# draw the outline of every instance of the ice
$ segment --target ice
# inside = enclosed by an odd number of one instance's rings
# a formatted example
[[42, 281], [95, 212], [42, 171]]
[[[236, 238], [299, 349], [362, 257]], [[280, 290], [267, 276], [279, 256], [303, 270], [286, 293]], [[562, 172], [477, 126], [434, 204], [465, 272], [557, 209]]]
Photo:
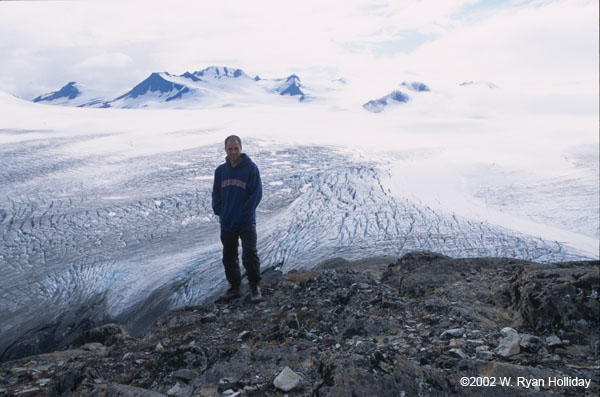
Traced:
[[302, 104], [301, 108], [284, 105], [220, 109], [170, 110], [78, 109], [32, 104], [1, 94], [3, 116], [0, 126], [0, 266], [0, 354], [8, 358], [17, 345], [58, 346], [83, 328], [109, 321], [119, 321], [139, 333], [166, 310], [199, 303], [224, 287], [218, 219], [211, 212], [212, 177], [216, 166], [224, 160], [223, 139], [232, 132], [242, 136], [243, 146], [262, 171], [264, 198], [258, 210], [259, 253], [263, 267], [278, 266], [284, 271], [309, 267], [337, 255], [352, 259], [381, 255], [397, 256], [412, 250], [431, 250], [455, 257], [506, 256], [543, 262], [598, 258], [598, 181], [597, 136], [587, 134], [588, 119], [569, 119], [570, 134], [565, 138], [560, 123], [540, 133], [525, 122], [519, 131], [497, 119], [475, 121], [454, 115], [448, 118], [444, 108], [423, 119], [419, 102], [400, 115], [388, 111], [384, 119], [363, 111], [332, 110], [320, 104]]

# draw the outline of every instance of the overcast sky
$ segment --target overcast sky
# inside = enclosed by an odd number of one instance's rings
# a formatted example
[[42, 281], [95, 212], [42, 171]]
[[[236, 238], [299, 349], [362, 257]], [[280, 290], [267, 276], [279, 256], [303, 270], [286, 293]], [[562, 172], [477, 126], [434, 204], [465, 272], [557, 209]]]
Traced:
[[70, 80], [122, 94], [153, 72], [167, 71], [175, 75], [217, 64], [242, 69], [247, 73], [265, 78], [284, 77], [294, 72], [305, 82], [344, 77], [349, 83], [383, 95], [402, 81], [419, 80], [435, 86], [453, 86], [468, 80], [492, 82], [501, 87], [530, 91], [559, 92], [577, 95], [598, 96], [598, 0], [545, 1], [541, 0], [429, 0], [255, 1], [0, 1], [0, 90], [28, 99], [60, 88]]

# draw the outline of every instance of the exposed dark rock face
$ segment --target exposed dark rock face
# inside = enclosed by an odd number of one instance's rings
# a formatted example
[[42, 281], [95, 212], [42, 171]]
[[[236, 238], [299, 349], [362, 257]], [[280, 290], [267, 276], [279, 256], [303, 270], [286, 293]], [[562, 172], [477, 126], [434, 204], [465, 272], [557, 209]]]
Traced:
[[385, 96], [378, 99], [368, 101], [367, 103], [363, 104], [363, 108], [373, 113], [379, 113], [383, 111], [389, 104], [404, 103], [408, 102], [411, 98], [406, 94], [401, 91], [395, 90], [389, 94]]
[[64, 98], [73, 99], [82, 94], [76, 86], [76, 82], [70, 82], [64, 86], [58, 91], [53, 92], [45, 95], [41, 95], [32, 100], [34, 101], [32, 102], [51, 101], [57, 99]]
[[[536, 330], [542, 330], [556, 328], [570, 329], [579, 325], [597, 321], [600, 316], [600, 303], [597, 298], [600, 293], [599, 272], [599, 267], [579, 262], [571, 262], [558, 265], [549, 265], [536, 264], [525, 267], [515, 274], [506, 292], [510, 295], [512, 307], [519, 313], [525, 324]], [[578, 271], [572, 271], [575, 266]]]
[[[0, 367], [0, 395], [183, 396], [474, 396], [598, 395], [599, 390], [598, 313], [599, 262], [584, 262], [544, 265], [502, 258], [454, 259], [433, 253], [421, 252], [406, 255], [393, 264], [383, 258], [352, 262], [337, 259], [320, 265], [312, 271], [281, 274], [272, 270], [265, 274], [263, 288], [264, 302], [254, 306], [247, 297], [226, 304], [212, 303], [171, 312], [160, 319], [143, 338], [133, 338], [119, 325], [109, 325], [86, 332], [67, 350], [3, 363]], [[551, 382], [567, 379], [568, 385]]]

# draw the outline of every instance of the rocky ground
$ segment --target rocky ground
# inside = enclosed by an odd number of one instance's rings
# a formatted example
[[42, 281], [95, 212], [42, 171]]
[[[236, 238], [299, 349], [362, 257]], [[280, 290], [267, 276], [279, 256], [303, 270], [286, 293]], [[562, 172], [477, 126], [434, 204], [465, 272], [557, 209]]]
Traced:
[[131, 338], [123, 327], [111, 324], [89, 330], [80, 336], [71, 349], [2, 363], [0, 367], [0, 396], [285, 396], [443, 396], [454, 395], [523, 396], [536, 395], [597, 396], [600, 391], [599, 343], [600, 283], [599, 262], [541, 264], [501, 258], [455, 259], [427, 252], [414, 252], [395, 261], [380, 257], [351, 263], [338, 258], [321, 264], [311, 271], [281, 273], [269, 269], [264, 275], [263, 294], [266, 300], [254, 306], [247, 296], [229, 303], [212, 303], [171, 312], [161, 318], [143, 338]]

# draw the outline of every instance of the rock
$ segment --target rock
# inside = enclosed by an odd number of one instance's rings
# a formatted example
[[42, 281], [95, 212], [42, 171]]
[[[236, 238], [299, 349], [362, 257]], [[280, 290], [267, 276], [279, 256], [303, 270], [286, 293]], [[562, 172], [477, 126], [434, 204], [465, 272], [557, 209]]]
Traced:
[[275, 387], [281, 390], [286, 392], [290, 391], [299, 385], [301, 381], [302, 377], [296, 373], [288, 367], [285, 367], [281, 372], [275, 379], [273, 383]]
[[484, 345], [484, 340], [480, 339], [469, 339], [466, 341], [470, 344], [475, 345]]
[[81, 349], [100, 354], [107, 354], [108, 352], [108, 348], [100, 343], [88, 343], [81, 346]]
[[457, 328], [453, 329], [450, 329], [443, 332], [440, 337], [443, 338], [448, 338], [448, 339], [452, 337], [462, 337], [465, 332], [465, 329], [463, 328]]
[[429, 251], [415, 251], [404, 254], [399, 260], [397, 264], [402, 265], [415, 264], [419, 265], [423, 263], [430, 263], [443, 260], [449, 259], [449, 257], [441, 254]]
[[568, 350], [561, 348], [556, 348], [553, 352], [562, 356], [565, 355], [569, 355], [571, 354]]
[[[537, 333], [515, 302], [526, 303], [533, 312], [545, 314], [548, 302], [523, 299], [511, 287], [534, 283], [547, 294], [560, 284], [574, 286], [567, 300], [560, 301], [563, 308], [584, 306], [593, 308], [593, 293], [586, 293], [588, 268], [599, 263], [549, 264], [541, 265], [507, 258], [474, 258], [456, 259], [430, 254], [412, 254], [397, 262], [362, 262], [356, 267], [350, 262], [340, 268], [276, 274], [262, 283], [266, 299], [259, 308], [243, 298], [224, 305], [207, 304], [179, 309], [164, 315], [142, 335], [113, 338], [112, 342], [86, 341], [81, 348], [54, 352], [0, 363], [0, 395], [18, 395], [23, 392], [33, 395], [114, 396], [220, 396], [224, 393], [236, 396], [304, 395], [338, 397], [351, 395], [370, 396], [424, 395], [429, 396], [539, 396], [543, 393], [561, 396], [580, 394], [584, 390], [549, 386], [545, 388], [503, 387], [489, 388], [465, 387], [460, 384], [461, 377], [510, 377], [514, 383], [519, 376], [528, 379], [547, 379], [552, 376], [591, 379], [587, 394], [599, 395], [596, 348], [600, 343], [600, 335], [592, 331], [598, 326], [598, 319], [580, 312], [564, 321], [560, 318]], [[298, 369], [295, 388], [287, 392], [277, 388], [274, 381], [285, 367]], [[519, 354], [513, 354], [510, 338], [518, 339]], [[520, 335], [508, 325], [517, 324], [528, 332]], [[493, 352], [503, 344], [508, 358]], [[523, 292], [533, 298], [533, 289]]]
[[176, 379], [181, 380], [188, 383], [195, 378], [199, 376], [199, 374], [195, 371], [188, 369], [181, 369], [172, 373], [172, 376]]
[[183, 392], [184, 390], [180, 384], [178, 383], [175, 385], [167, 391], [167, 396], [172, 396], [176, 397], [180, 396]]
[[97, 384], [92, 387], [85, 393], [79, 394], [92, 397], [164, 397], [164, 394], [141, 388], [120, 384]]
[[212, 313], [210, 313], [201, 317], [201, 322], [204, 323], [208, 323], [217, 321], [217, 317], [216, 314]]
[[106, 346], [110, 346], [120, 340], [129, 336], [125, 328], [119, 324], [110, 323], [86, 331], [77, 337], [74, 343], [75, 346], [79, 346], [91, 343], [99, 343]]
[[509, 357], [520, 353], [520, 339], [519, 335], [517, 331], [509, 327], [506, 327], [501, 330], [501, 332], [504, 337], [500, 342], [498, 347], [495, 351], [497, 354], [503, 357]]
[[32, 387], [34, 388], [28, 388], [21, 390], [18, 394], [18, 396], [28, 397], [32, 397], [37, 396], [41, 393], [41, 389], [37, 387]]
[[597, 265], [590, 263], [579, 263], [575, 262], [558, 266], [554, 264], [532, 264], [520, 269], [512, 279], [509, 287], [505, 289], [505, 294], [510, 295], [511, 307], [516, 309], [525, 324], [537, 330], [564, 328], [568, 330], [572, 319], [582, 319], [597, 326], [600, 318], [600, 301], [593, 296], [600, 282], [600, 276]]
[[556, 335], [552, 335], [546, 338], [546, 343], [549, 347], [553, 347], [562, 346], [563, 344], [563, 343], [560, 338], [559, 339]]
[[461, 347], [466, 345], [466, 341], [463, 339], [458, 339], [452, 338], [449, 343], [449, 346], [452, 347]]
[[226, 378], [221, 378], [218, 383], [218, 388], [217, 390], [222, 393], [226, 392], [227, 390], [231, 390], [236, 387], [237, 382], [236, 380], [231, 378], [225, 377]]
[[423, 303], [425, 309], [430, 312], [439, 312], [446, 309], [448, 305], [448, 303], [438, 298], [433, 298], [429, 299], [426, 299]]
[[521, 339], [520, 343], [520, 347], [524, 350], [530, 352], [535, 353], [542, 347], [543, 343], [542, 339], [536, 336], [528, 334], [520, 334]]
[[355, 352], [359, 354], [367, 354], [372, 352], [377, 348], [376, 344], [372, 342], [368, 342], [358, 341], [355, 348]]
[[449, 353], [453, 356], [462, 359], [467, 359], [469, 358], [461, 349], [453, 348], [449, 350]]
[[315, 266], [315, 269], [321, 269], [325, 270], [330, 269], [335, 269], [342, 268], [346, 266], [350, 263], [349, 261], [341, 257], [335, 257], [337, 258], [333, 258], [322, 261]]
[[231, 389], [225, 390], [222, 394], [223, 397], [238, 397], [242, 395], [242, 393], [243, 392], [239, 391], [236, 392]]

